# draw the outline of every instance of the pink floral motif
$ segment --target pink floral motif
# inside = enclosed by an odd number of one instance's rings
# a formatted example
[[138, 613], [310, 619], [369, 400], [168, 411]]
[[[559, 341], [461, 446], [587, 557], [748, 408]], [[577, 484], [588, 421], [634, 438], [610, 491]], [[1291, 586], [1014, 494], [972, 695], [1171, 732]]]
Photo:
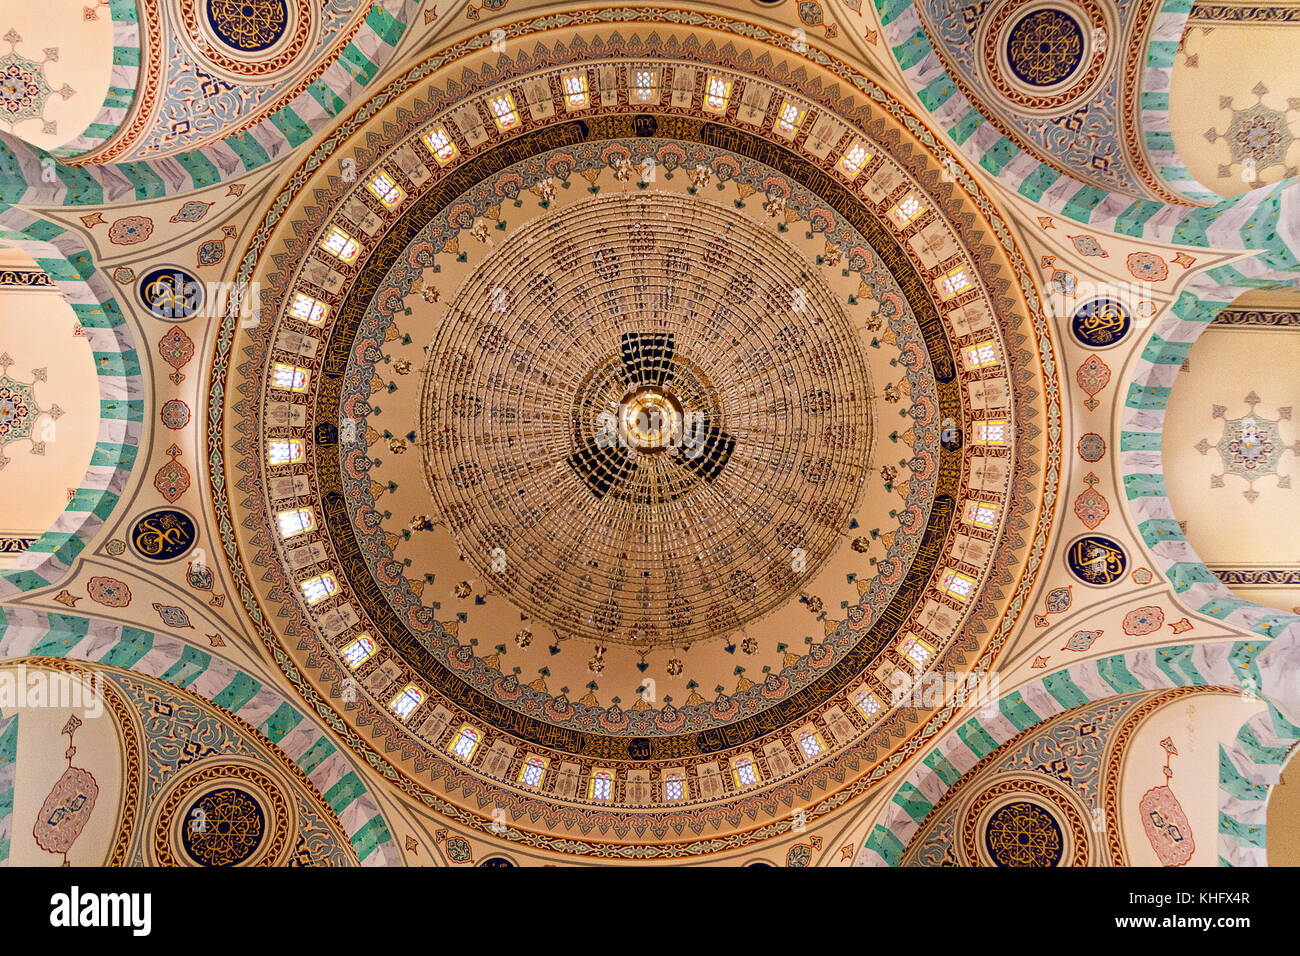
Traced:
[[1162, 609], [1156, 606], [1143, 606], [1130, 611], [1123, 620], [1123, 629], [1126, 634], [1132, 636], [1143, 636], [1159, 630], [1164, 625], [1164, 615]]
[[109, 238], [112, 243], [123, 245], [133, 245], [147, 240], [152, 234], [154, 226], [151, 219], [144, 216], [126, 216], [113, 222], [109, 230]]
[[130, 589], [126, 583], [113, 577], [103, 576], [90, 577], [87, 583], [87, 591], [90, 598], [94, 601], [109, 608], [121, 608], [129, 605], [132, 597]]

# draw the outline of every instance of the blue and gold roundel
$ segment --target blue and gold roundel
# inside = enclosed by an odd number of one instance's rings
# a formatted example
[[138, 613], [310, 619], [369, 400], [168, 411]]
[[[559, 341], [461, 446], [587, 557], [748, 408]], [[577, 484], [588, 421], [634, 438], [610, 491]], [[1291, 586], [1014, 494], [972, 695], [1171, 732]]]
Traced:
[[207, 17], [213, 31], [225, 44], [238, 51], [252, 53], [263, 51], [271, 47], [284, 35], [288, 20], [287, 4], [282, 0], [207, 0]]
[[189, 553], [198, 536], [196, 523], [185, 513], [175, 509], [158, 509], [143, 516], [135, 523], [130, 535], [131, 544], [136, 553], [148, 560], [161, 563], [177, 559]]
[[1081, 536], [1069, 545], [1066, 551], [1066, 561], [1071, 573], [1080, 580], [1090, 585], [1101, 586], [1113, 583], [1123, 577], [1127, 566], [1127, 557], [1120, 544], [1109, 537], [1094, 534]]
[[989, 819], [985, 832], [986, 845], [993, 862], [1000, 867], [1053, 867], [1059, 863], [1063, 855], [1064, 843], [1061, 828], [1050, 812], [1032, 802], [1022, 801], [1008, 804], [995, 811]]
[[250, 858], [262, 843], [266, 829], [265, 816], [256, 799], [245, 791], [235, 787], [223, 787], [205, 794], [187, 808], [182, 825], [182, 842], [187, 853], [195, 862], [203, 866], [233, 866]]
[[1111, 298], [1098, 298], [1083, 304], [1074, 314], [1071, 325], [1073, 335], [1083, 345], [1093, 348], [1105, 348], [1116, 344], [1127, 334], [1132, 324], [1132, 315], [1123, 303]]
[[1084, 51], [1083, 32], [1078, 22], [1063, 11], [1052, 9], [1040, 9], [1027, 14], [1012, 26], [1007, 39], [1007, 60], [1013, 74], [1024, 83], [1037, 87], [1052, 87], [1071, 76], [1082, 62]]
[[154, 317], [172, 321], [190, 318], [202, 311], [205, 299], [204, 284], [194, 275], [178, 267], [168, 266], [151, 270], [141, 278], [138, 289], [139, 300]]

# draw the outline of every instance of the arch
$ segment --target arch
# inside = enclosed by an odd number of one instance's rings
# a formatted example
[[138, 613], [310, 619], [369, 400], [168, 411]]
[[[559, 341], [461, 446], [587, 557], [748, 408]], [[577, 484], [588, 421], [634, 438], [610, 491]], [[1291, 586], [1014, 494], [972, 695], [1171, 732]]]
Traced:
[[[1038, 679], [999, 699], [995, 713], [981, 711], [944, 736], [897, 788], [860, 850], [855, 866], [896, 866], [926, 817], [964, 774], [997, 748], [1046, 720], [1079, 706], [1136, 691], [1188, 687], [1221, 687], [1235, 691], [1260, 684], [1260, 642], [1238, 641], [1146, 649], [1080, 663]], [[1281, 766], [1300, 737], [1300, 729], [1290, 723], [1266, 697], [1267, 709], [1240, 728], [1232, 747], [1220, 747], [1218, 861], [1225, 866], [1266, 864], [1265, 830], [1268, 790], [1279, 782]]]
[[137, 0], [108, 0], [113, 29], [112, 71], [104, 101], [98, 113], [84, 131], [71, 141], [52, 150], [52, 156], [71, 157], [94, 150], [113, 137], [127, 117], [138, 88], [141, 56], [141, 30]]
[[143, 380], [140, 363], [124, 317], [103, 277], [96, 271], [89, 252], [79, 237], [49, 222], [11, 207], [0, 212], [0, 244], [21, 249], [51, 278], [77, 316], [91, 346], [100, 385], [100, 423], [96, 444], [87, 473], [61, 516], [0, 578], [0, 597], [57, 582], [103, 524], [123, 493], [136, 458], [143, 422]]
[[[154, 199], [205, 188], [244, 175], [295, 149], [345, 112], [390, 59], [419, 5], [418, 0], [385, 0], [371, 8], [358, 31], [316, 83], [304, 89], [269, 116], [249, 128], [202, 147], [156, 159], [117, 163], [97, 159], [93, 154], [73, 163], [59, 162], [55, 155], [0, 130], [0, 203], [33, 203], [68, 206]], [[97, 125], [109, 114], [127, 116], [130, 100], [123, 106], [111, 95], [125, 75], [115, 69], [110, 95], [116, 105], [101, 112]], [[116, 130], [103, 140], [111, 147]]]
[[[111, 665], [159, 679], [195, 694], [256, 728], [298, 766], [330, 803], [364, 866], [404, 864], [389, 826], [357, 768], [316, 722], [274, 690], [219, 657], [172, 637], [111, 622], [31, 610], [0, 607], [0, 662], [32, 657], [56, 657]], [[0, 807], [4, 807], [5, 767], [7, 733], [17, 734], [15, 719], [10, 729], [0, 720]], [[6, 820], [0, 816], [0, 865], [7, 859], [8, 847]]]

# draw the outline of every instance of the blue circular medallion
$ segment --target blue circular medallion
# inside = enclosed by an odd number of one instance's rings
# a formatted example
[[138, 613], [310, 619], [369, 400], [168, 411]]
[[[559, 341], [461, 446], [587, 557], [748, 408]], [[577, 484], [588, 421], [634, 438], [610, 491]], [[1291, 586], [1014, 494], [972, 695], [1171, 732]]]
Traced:
[[1127, 334], [1132, 324], [1132, 315], [1122, 302], [1109, 298], [1098, 298], [1083, 304], [1075, 311], [1071, 324], [1072, 334], [1081, 344], [1091, 348], [1105, 348], [1115, 345]]
[[1097, 586], [1109, 585], [1121, 579], [1127, 567], [1127, 557], [1119, 542], [1102, 535], [1092, 534], [1076, 538], [1066, 549], [1066, 561], [1070, 572], [1077, 578], [1087, 584]]
[[207, 18], [214, 33], [226, 44], [236, 50], [247, 53], [256, 53], [270, 48], [284, 35], [288, 20], [288, 9], [284, 0], [207, 0]]
[[191, 273], [178, 267], [166, 266], [151, 270], [141, 278], [138, 288], [139, 299], [152, 316], [157, 318], [173, 321], [191, 318], [202, 311], [205, 299], [204, 284]]
[[1052, 814], [1042, 807], [1028, 801], [1009, 803], [995, 811], [989, 819], [985, 832], [986, 845], [993, 862], [1000, 867], [1053, 867], [1060, 862], [1065, 847], [1061, 828]]
[[262, 808], [253, 796], [238, 787], [223, 787], [204, 794], [186, 809], [181, 830], [182, 843], [189, 856], [201, 866], [234, 866], [250, 858], [262, 843], [267, 827]]
[[147, 560], [161, 563], [177, 559], [189, 553], [198, 536], [197, 526], [190, 516], [176, 509], [157, 509], [141, 517], [131, 529], [130, 541], [136, 553]]
[[1024, 83], [1036, 87], [1052, 87], [1065, 80], [1074, 73], [1082, 61], [1084, 53], [1083, 30], [1077, 21], [1063, 11], [1048, 8], [1035, 10], [1024, 16], [1012, 26], [1007, 37], [1007, 60], [1013, 74]]

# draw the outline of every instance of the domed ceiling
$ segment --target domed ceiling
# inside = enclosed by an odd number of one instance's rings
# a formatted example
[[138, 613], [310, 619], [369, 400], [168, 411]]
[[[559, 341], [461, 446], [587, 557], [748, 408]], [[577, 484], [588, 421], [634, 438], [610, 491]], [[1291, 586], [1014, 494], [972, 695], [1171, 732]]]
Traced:
[[[1288, 676], [1300, 633], [1286, 523], [1294, 514], [1290, 382], [1265, 360], [1294, 336], [1300, 212], [1281, 152], [1230, 200], [1195, 179], [1224, 145], [1191, 156], [1189, 119], [1221, 85], [1241, 112], [1241, 83], [1223, 78], [1247, 29], [1227, 7], [1079, 0], [989, 2], [792, 0], [607, 8], [488, 2], [118, 0], [85, 9], [84, 68], [68, 80], [87, 127], [38, 138], [32, 115], [0, 135], [0, 358], [10, 359], [9, 464], [0, 474], [0, 861], [198, 865], [565, 865], [597, 863], [1012, 866], [1261, 864], [1288, 849], [1289, 803], [1268, 800], [1294, 747], [1300, 698]], [[28, 715], [3, 693], [23, 667], [46, 681], [98, 682], [106, 704]], [[1285, 119], [1286, 69], [1268, 65], [1257, 100]], [[61, 831], [37, 812], [75, 782], [84, 796]], [[229, 824], [231, 840], [197, 836], [182, 825], [197, 809]], [[74, 30], [61, 21], [13, 42], [23, 55]], [[167, 741], [208, 741], [192, 756]]]
[[[481, 806], [503, 806], [533, 845], [609, 856], [629, 833], [654, 844], [642, 854], [685, 856], [778, 833], [783, 794], [808, 789], [832, 805], [873, 781], [920, 739], [924, 713], [889, 708], [895, 689], [931, 666], [963, 674], [986, 668], [1032, 581], [1027, 541], [1052, 512], [1042, 507], [1057, 406], [1051, 356], [1035, 351], [1039, 303], [1023, 299], [1025, 261], [987, 199], [956, 189], [936, 156], [910, 136], [900, 104], [874, 102], [776, 48], [736, 53], [733, 39], [659, 23], [535, 35], [489, 67], [438, 74], [419, 66], [391, 85], [376, 116], [340, 129], [334, 155], [301, 166], [255, 234], [242, 278], [268, 288], [257, 324], [232, 319], [211, 377], [224, 406], [212, 433], [216, 500], [230, 511], [229, 555], [244, 568], [265, 551], [278, 556], [248, 580], [248, 609], [301, 670], [305, 690], [335, 704], [356, 687], [342, 714], [422, 798], [476, 827], [493, 825]], [[405, 693], [413, 705], [400, 721], [388, 704]], [[567, 832], [576, 822], [589, 837], [574, 847]], [[687, 824], [673, 803], [698, 808]], [[587, 784], [604, 770], [610, 789]]]

